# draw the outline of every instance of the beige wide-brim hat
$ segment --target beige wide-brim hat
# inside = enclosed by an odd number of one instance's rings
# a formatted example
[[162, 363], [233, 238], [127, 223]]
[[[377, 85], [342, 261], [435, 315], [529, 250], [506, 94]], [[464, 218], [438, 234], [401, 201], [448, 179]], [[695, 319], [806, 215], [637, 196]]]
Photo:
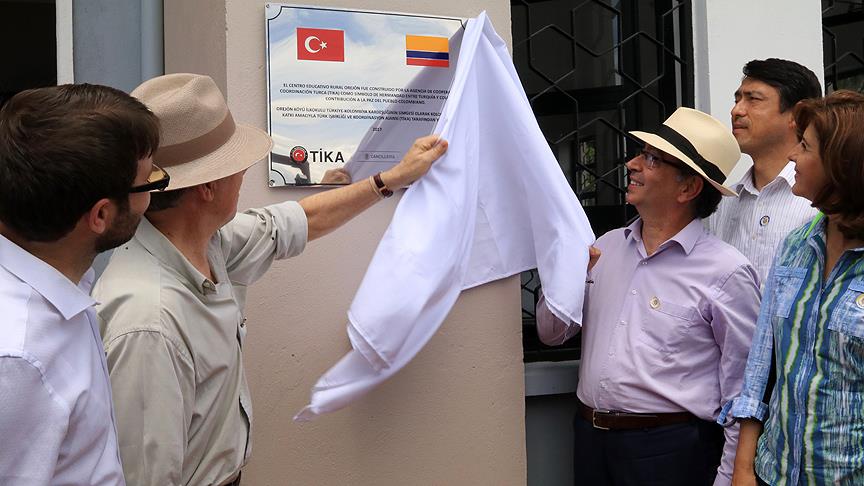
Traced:
[[679, 159], [690, 167], [725, 196], [737, 196], [736, 192], [723, 184], [741, 157], [739, 146], [730, 129], [721, 122], [710, 115], [691, 108], [681, 107], [665, 120], [656, 133], [637, 131], [630, 131], [629, 133], [650, 145]]
[[222, 94], [211, 77], [197, 74], [179, 73], [160, 76], [145, 82], [132, 92], [132, 96], [140, 100], [158, 117], [160, 124], [160, 145], [153, 157], [154, 163], [166, 170], [170, 176], [170, 183], [166, 190], [179, 189], [217, 180], [235, 174], [248, 168], [265, 157], [271, 149], [272, 141], [267, 133], [255, 127], [235, 123]]

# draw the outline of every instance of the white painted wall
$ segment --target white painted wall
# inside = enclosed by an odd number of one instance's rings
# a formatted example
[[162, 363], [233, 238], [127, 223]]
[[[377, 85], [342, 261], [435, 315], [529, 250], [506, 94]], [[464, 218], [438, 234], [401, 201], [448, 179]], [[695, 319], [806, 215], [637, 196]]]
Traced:
[[[813, 70], [822, 82], [823, 78], [823, 55], [821, 21], [821, 3], [817, 0], [693, 0], [694, 59], [695, 63], [695, 108], [709, 113], [727, 124], [731, 128], [730, 113], [733, 103], [733, 94], [741, 82], [743, 64], [751, 60], [773, 57], [793, 60]], [[736, 182], [753, 162], [745, 154], [727, 181]]]
[[57, 85], [65, 84], [74, 82], [73, 43], [73, 13], [72, 0], [57, 0], [55, 5], [56, 9], [56, 31], [57, 53]]

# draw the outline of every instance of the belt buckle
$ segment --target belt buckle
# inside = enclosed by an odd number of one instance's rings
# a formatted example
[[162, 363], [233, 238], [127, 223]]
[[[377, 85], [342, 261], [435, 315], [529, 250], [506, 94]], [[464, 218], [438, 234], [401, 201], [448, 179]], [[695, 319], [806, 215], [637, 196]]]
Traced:
[[597, 418], [598, 414], [603, 415], [610, 415], [612, 411], [603, 409], [592, 409], [592, 425], [595, 429], [604, 430], [612, 430], [609, 428], [600, 426], [597, 422]]

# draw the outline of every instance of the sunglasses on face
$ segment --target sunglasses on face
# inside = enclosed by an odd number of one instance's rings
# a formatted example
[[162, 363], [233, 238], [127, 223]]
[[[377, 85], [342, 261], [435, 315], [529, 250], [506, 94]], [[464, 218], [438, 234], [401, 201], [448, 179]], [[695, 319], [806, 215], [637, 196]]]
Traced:
[[149, 175], [146, 183], [130, 188], [129, 193], [137, 193], [155, 191], [164, 191], [170, 183], [170, 175], [163, 169], [153, 163], [151, 174]]

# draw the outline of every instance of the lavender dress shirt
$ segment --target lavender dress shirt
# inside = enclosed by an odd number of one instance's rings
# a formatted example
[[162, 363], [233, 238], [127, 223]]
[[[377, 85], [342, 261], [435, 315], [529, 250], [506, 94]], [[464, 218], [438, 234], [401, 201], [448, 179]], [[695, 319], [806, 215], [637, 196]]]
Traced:
[[[744, 371], [760, 304], [759, 282], [755, 269], [741, 253], [705, 230], [700, 220], [695, 219], [651, 255], [647, 255], [641, 236], [641, 218], [628, 227], [611, 231], [594, 243], [603, 253], [588, 277], [593, 281], [586, 290], [582, 352], [577, 393], [580, 400], [593, 408], [648, 413], [689, 411], [703, 420], [715, 421], [723, 404], [740, 393]], [[547, 344], [559, 344], [581, 330], [577, 324], [566, 324], [552, 315], [541, 296], [537, 311], [537, 326], [540, 339]], [[725, 428], [726, 444], [715, 485], [730, 485], [739, 427], [731, 424]]]

